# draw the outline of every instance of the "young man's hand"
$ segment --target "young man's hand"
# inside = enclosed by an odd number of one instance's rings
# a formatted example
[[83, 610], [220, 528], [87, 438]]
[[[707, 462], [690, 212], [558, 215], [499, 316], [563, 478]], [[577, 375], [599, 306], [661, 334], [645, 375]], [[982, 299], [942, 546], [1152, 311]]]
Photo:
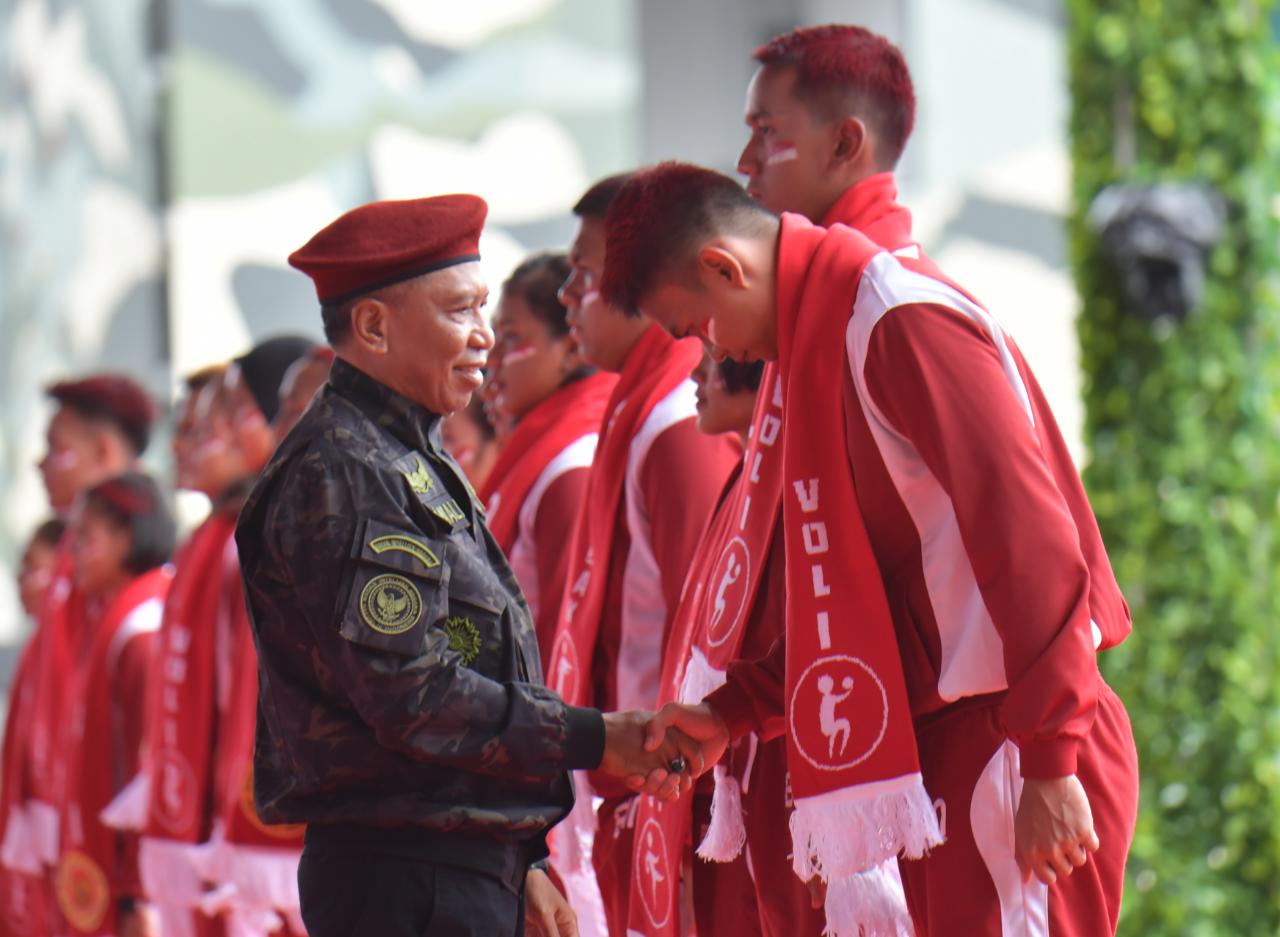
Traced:
[[1077, 778], [1072, 776], [1052, 779], [1025, 779], [1015, 821], [1015, 857], [1025, 882], [1033, 875], [1046, 884], [1051, 884], [1087, 863], [1089, 857], [1100, 845], [1094, 826], [1091, 810], [1085, 791]]

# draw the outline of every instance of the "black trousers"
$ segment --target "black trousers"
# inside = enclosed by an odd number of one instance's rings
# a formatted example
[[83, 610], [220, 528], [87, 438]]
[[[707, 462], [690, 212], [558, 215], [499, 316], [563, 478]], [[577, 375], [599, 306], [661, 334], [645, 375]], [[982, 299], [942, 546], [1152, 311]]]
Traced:
[[524, 888], [513, 889], [512, 883], [471, 870], [430, 861], [383, 854], [362, 845], [342, 843], [318, 843], [308, 839], [298, 869], [302, 915], [309, 937], [524, 937]]

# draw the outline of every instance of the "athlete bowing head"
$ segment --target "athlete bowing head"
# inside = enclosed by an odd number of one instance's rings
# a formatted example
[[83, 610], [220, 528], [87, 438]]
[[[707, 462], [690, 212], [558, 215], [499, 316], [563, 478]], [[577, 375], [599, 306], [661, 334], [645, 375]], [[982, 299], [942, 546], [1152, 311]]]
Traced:
[[636, 174], [616, 198], [607, 218], [607, 257], [601, 287], [604, 300], [634, 316], [648, 316], [677, 337], [699, 336], [716, 357], [739, 361], [770, 360], [777, 357], [776, 322], [774, 311], [774, 257], [779, 228], [778, 218], [755, 202], [736, 182], [716, 172], [688, 164], [666, 163]]

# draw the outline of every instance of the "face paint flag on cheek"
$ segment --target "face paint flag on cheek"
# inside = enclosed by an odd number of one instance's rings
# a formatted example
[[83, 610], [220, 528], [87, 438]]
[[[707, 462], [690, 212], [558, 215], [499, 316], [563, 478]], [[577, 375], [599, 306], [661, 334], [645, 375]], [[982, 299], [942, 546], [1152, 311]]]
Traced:
[[527, 344], [505, 353], [503, 357], [503, 361], [504, 365], [510, 365], [526, 359], [536, 354], [537, 350], [532, 344]]
[[771, 166], [796, 160], [798, 156], [798, 151], [794, 142], [783, 140], [769, 147], [766, 153], [765, 164]]

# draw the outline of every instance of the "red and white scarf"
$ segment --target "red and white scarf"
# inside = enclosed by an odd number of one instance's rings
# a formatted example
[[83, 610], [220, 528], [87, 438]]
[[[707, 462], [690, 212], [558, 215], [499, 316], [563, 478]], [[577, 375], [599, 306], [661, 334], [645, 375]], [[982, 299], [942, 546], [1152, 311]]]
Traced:
[[504, 552], [510, 553], [517, 538], [520, 508], [547, 465], [569, 445], [582, 437], [599, 432], [606, 407], [618, 379], [616, 375], [599, 372], [572, 382], [560, 388], [525, 414], [505, 441], [501, 453], [480, 492], [480, 498], [486, 506], [486, 519], [491, 532]]
[[69, 700], [65, 690], [66, 675], [75, 669], [77, 652], [83, 646], [88, 626], [84, 595], [72, 583], [73, 565], [69, 533], [60, 544], [54, 579], [40, 613], [29, 716], [16, 758], [23, 763], [21, 820], [12, 817], [5, 846], [6, 862], [19, 867], [37, 863], [52, 866], [57, 862], [60, 844], [57, 806], [67, 779], [67, 751], [59, 742]]
[[[782, 488], [782, 399], [776, 364], [767, 364], [761, 379], [743, 465], [730, 483], [700, 543], [675, 616], [672, 635], [664, 659], [659, 704], [676, 699], [697, 702], [724, 683], [726, 666], [739, 656], [774, 537]], [[644, 797], [639, 807], [635, 829], [629, 927], [650, 937], [675, 937], [679, 933], [678, 882], [692, 826], [692, 793], [671, 804]], [[739, 855], [745, 842], [739, 783], [722, 765], [717, 765], [710, 826], [698, 852], [704, 859], [729, 862]]]
[[900, 934], [907, 918], [900, 896], [883, 873], [883, 862], [901, 853], [914, 859], [942, 841], [935, 810], [923, 784], [897, 643], [878, 566], [863, 523], [847, 452], [843, 395], [830, 393], [831, 380], [846, 369], [844, 337], [865, 266], [882, 249], [859, 233], [839, 225], [826, 232], [797, 216], [784, 215], [779, 244], [777, 303], [780, 377], [789, 406], [784, 443], [783, 507], [787, 592], [786, 712], [788, 731], [788, 763], [795, 800], [792, 828], [794, 869], [804, 881], [819, 875], [828, 885], [826, 911], [830, 933], [841, 936]]
[[696, 339], [676, 340], [655, 323], [641, 337], [631, 351], [607, 405], [589, 481], [584, 508], [571, 551], [571, 562], [547, 679], [548, 685], [571, 705], [594, 704], [590, 669], [596, 648], [608, 584], [612, 548], [622, 516], [623, 494], [631, 442], [656, 405], [688, 378], [702, 351]]
[[[549, 686], [571, 705], [591, 705], [595, 702], [591, 669], [597, 646], [616, 533], [622, 518], [624, 485], [632, 440], [656, 405], [688, 378], [702, 353], [698, 341], [691, 339], [677, 341], [655, 323], [643, 334], [632, 349], [607, 404], [589, 480], [586, 499], [571, 548], [569, 573], [546, 678]], [[591, 842], [595, 828], [593, 792], [583, 773], [575, 774], [577, 797], [572, 814], [553, 831], [551, 841], [558, 868], [566, 877], [591, 871]]]
[[213, 835], [203, 851], [202, 873], [218, 887], [201, 901], [201, 909], [211, 915], [224, 911], [246, 933], [269, 933], [279, 930], [287, 919], [294, 932], [303, 933], [297, 879], [305, 829], [303, 825], [268, 825], [261, 820], [254, 804], [252, 767], [258, 700], [258, 659], [246, 613], [240, 579], [228, 580], [223, 602], [229, 613], [219, 625], [229, 632], [231, 684], [225, 717], [219, 726], [213, 773]]
[[120, 741], [110, 722], [114, 695], [120, 691], [113, 686], [112, 671], [120, 650], [121, 629], [147, 602], [162, 603], [173, 575], [162, 567], [133, 579], [106, 608], [91, 637], [86, 636], [87, 651], [62, 685], [68, 701], [62, 743], [67, 759], [66, 779], [58, 806], [61, 852], [55, 879], [55, 897], [62, 917], [73, 934], [108, 935], [116, 933], [118, 866], [118, 833], [102, 824], [98, 815], [116, 792], [112, 768]]
[[[177, 558], [175, 578], [165, 608], [148, 699], [147, 742], [142, 782], [130, 787], [142, 804], [140, 870], [147, 897], [160, 915], [162, 930], [178, 937], [195, 934], [192, 916], [203, 894], [198, 846], [210, 836], [216, 718], [217, 637], [228, 577], [233, 574], [235, 512], [217, 510], [193, 534]], [[109, 810], [122, 815], [131, 811], [116, 808], [130, 793], [128, 789]]]
[[48, 878], [37, 855], [23, 803], [28, 765], [27, 756], [35, 697], [36, 677], [41, 655], [40, 632], [36, 632], [29, 640], [21, 655], [12, 683], [3, 744], [3, 766], [0, 778], [0, 922], [0, 935], [19, 937], [36, 937], [49, 931], [51, 898]]

